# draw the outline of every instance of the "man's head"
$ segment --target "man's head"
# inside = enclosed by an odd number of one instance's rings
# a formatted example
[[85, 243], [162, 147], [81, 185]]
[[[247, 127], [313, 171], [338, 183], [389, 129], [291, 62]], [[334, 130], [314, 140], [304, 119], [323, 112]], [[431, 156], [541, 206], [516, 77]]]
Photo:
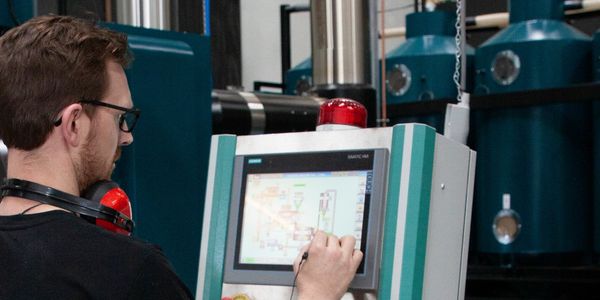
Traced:
[[79, 188], [83, 189], [94, 181], [109, 178], [120, 145], [126, 145], [132, 142], [131, 134], [120, 130], [120, 120], [124, 111], [97, 104], [101, 102], [126, 108], [132, 108], [131, 97], [123, 69], [129, 62], [130, 58], [125, 35], [101, 28], [87, 21], [65, 16], [43, 16], [31, 20], [5, 33], [0, 39], [0, 137], [9, 149], [35, 152], [54, 136], [64, 145], [63, 149], [71, 158]]

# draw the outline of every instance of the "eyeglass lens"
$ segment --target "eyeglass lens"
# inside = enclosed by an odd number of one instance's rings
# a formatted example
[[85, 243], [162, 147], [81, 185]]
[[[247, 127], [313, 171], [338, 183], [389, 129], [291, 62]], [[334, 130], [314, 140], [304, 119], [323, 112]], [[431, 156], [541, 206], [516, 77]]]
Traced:
[[123, 114], [122, 113], [120, 120], [120, 129], [126, 132], [131, 132], [133, 129], [137, 120], [137, 116], [133, 113], [131, 112], [127, 112]]

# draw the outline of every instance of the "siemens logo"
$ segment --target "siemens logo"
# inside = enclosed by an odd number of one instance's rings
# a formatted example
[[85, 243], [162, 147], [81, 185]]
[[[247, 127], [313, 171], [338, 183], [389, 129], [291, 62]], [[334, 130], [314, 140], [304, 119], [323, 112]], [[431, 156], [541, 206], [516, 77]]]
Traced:
[[349, 159], [367, 159], [369, 158], [369, 154], [350, 154], [346, 157]]
[[250, 164], [260, 164], [262, 163], [262, 159], [260, 158], [251, 158], [253, 159], [249, 159], [248, 162]]

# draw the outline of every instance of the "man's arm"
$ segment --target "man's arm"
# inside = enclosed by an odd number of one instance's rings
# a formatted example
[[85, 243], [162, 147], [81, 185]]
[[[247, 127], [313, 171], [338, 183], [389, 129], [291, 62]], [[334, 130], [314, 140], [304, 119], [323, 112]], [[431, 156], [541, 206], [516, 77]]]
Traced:
[[175, 273], [170, 263], [161, 251], [156, 250], [145, 259], [143, 264], [135, 281], [132, 285], [127, 297], [127, 299], [142, 299], [146, 300], [153, 299], [176, 299], [187, 300], [193, 298], [191, 293], [182, 281]]
[[[328, 235], [321, 231], [318, 231], [310, 244], [304, 247], [294, 262], [294, 270], [297, 274], [297, 283], [299, 294], [298, 300], [314, 299], [333, 300], [339, 300], [347, 290], [363, 257], [363, 253], [359, 250], [354, 249], [356, 239], [352, 236], [345, 236], [339, 239], [333, 235]], [[308, 257], [303, 261], [302, 256], [304, 252], [308, 252]]]

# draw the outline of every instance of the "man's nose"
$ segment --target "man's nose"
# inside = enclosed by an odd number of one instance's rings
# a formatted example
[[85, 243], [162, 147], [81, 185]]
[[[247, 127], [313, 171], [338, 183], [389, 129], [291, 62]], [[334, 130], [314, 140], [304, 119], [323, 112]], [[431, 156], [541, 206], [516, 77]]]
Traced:
[[121, 131], [119, 143], [120, 146], [127, 146], [133, 143], [133, 137], [132, 133], [128, 132], [125, 132]]

